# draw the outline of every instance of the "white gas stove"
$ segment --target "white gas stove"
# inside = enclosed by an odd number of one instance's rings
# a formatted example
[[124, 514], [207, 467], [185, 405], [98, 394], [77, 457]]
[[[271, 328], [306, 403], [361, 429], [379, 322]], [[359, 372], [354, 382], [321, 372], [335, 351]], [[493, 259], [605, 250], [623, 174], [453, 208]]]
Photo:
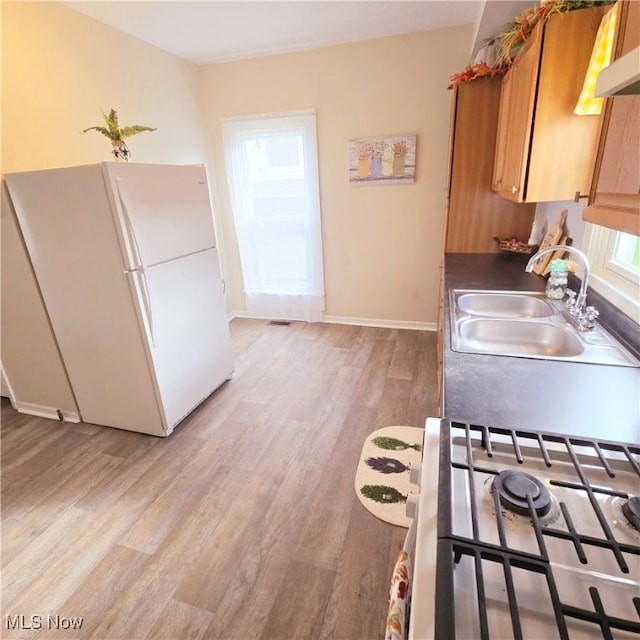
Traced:
[[409, 637], [416, 640], [521, 638], [525, 640], [616, 638], [640, 639], [640, 446], [571, 436], [494, 428], [429, 418], [426, 427], [418, 517]]

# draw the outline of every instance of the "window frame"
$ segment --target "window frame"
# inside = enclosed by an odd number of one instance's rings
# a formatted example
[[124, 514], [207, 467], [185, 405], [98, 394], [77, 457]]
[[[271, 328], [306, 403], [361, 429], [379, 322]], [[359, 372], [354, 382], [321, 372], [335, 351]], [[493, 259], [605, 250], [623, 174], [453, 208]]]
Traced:
[[584, 240], [585, 252], [591, 262], [591, 275], [589, 285], [624, 313], [640, 325], [640, 270], [636, 272], [630, 270], [616, 262], [613, 258], [617, 240], [622, 232], [598, 225], [587, 223]]
[[[251, 317], [314, 322], [322, 320], [325, 304], [324, 278], [316, 119], [315, 109], [301, 111], [273, 113], [220, 118], [221, 129], [232, 217], [238, 246], [246, 308]], [[304, 251], [295, 253], [296, 248], [281, 252], [279, 261], [280, 275], [270, 273], [265, 267], [258, 247], [268, 246], [260, 240], [267, 226], [297, 230], [299, 244], [304, 246]], [[260, 160], [254, 152], [260, 147], [254, 142], [279, 137], [291, 138], [292, 134], [298, 141], [297, 165], [272, 165], [266, 156]], [[288, 202], [293, 197], [301, 198], [306, 205], [297, 213], [256, 214], [256, 203], [271, 198]], [[294, 264], [286, 264], [287, 259], [292, 260], [297, 254], [299, 260]]]

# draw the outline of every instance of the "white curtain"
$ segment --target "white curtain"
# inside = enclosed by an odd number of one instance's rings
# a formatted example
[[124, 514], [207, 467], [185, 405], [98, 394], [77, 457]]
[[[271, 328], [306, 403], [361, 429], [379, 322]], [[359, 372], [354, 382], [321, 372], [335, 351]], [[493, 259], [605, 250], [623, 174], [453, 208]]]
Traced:
[[315, 113], [311, 112], [292, 113], [222, 119], [222, 128], [227, 174], [236, 233], [239, 247], [247, 309], [251, 315], [272, 319], [317, 321], [321, 319], [324, 308], [324, 292]]

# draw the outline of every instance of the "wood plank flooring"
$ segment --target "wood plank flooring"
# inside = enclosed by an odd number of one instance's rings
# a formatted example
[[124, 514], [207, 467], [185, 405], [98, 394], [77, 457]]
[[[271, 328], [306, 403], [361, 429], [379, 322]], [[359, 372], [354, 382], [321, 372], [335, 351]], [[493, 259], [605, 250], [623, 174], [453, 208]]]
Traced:
[[[230, 323], [236, 363], [235, 375], [165, 439], [87, 424], [66, 424], [19, 414], [2, 400], [2, 638], [122, 639], [325, 640], [372, 640], [383, 638], [390, 575], [407, 530], [380, 522], [363, 508], [355, 495], [353, 479], [364, 437], [375, 429], [396, 424], [422, 427], [427, 416], [437, 414], [435, 333], [344, 325], [293, 323], [285, 327], [259, 320], [235, 319]], [[72, 629], [73, 618], [83, 619], [81, 629]]]

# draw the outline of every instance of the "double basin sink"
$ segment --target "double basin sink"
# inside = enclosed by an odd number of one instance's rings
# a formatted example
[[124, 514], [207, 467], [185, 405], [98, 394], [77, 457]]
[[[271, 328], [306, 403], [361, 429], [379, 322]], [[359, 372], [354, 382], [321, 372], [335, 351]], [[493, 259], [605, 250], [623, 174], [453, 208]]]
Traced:
[[640, 367], [640, 362], [612, 336], [598, 325], [591, 331], [580, 331], [566, 319], [563, 302], [547, 299], [543, 293], [530, 292], [455, 289], [450, 292], [451, 346], [454, 351], [494, 355], [581, 362], [610, 365]]

